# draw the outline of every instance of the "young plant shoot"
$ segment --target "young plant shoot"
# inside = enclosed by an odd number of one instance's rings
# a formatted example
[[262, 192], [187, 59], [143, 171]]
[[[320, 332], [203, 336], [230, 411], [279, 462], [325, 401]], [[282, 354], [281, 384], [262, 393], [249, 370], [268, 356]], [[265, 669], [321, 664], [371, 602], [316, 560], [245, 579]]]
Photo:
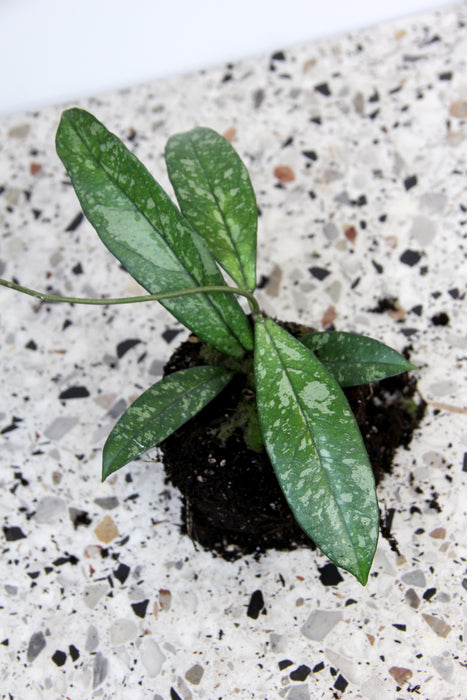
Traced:
[[[264, 445], [282, 490], [299, 525], [335, 564], [352, 573], [362, 584], [366, 584], [378, 540], [379, 512], [372, 469], [355, 418], [341, 388], [376, 381], [414, 368], [401, 354], [375, 340], [348, 332], [316, 332], [297, 339], [262, 313], [254, 294], [256, 277], [257, 204], [247, 169], [229, 142], [211, 129], [199, 128], [170, 137], [165, 150], [166, 167], [178, 201], [179, 209], [142, 164], [115, 135], [109, 132], [95, 117], [79, 108], [63, 112], [56, 136], [56, 149], [69, 175], [84, 212], [105, 245], [136, 280], [149, 292], [147, 296], [121, 299], [79, 299], [47, 295], [1, 279], [0, 284], [49, 301], [104, 304], [157, 300], [197, 337], [220, 352], [227, 362], [178, 370], [147, 389], [118, 420], [103, 448], [103, 480], [166, 438], [208, 404], [231, 381], [236, 371], [249, 371], [251, 384], [256, 388], [256, 407]], [[252, 324], [238, 302], [237, 295], [248, 299]], [[228, 273], [235, 286], [227, 286], [219, 267]]]

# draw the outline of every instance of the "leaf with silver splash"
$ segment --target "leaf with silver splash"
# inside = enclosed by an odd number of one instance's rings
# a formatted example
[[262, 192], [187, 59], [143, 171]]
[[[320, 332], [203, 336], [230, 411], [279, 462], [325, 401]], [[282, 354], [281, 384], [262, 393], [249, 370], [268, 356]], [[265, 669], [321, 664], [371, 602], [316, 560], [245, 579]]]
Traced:
[[102, 480], [151, 448], [157, 445], [205, 407], [229, 382], [233, 374], [219, 366], [200, 366], [172, 373], [152, 386], [134, 401], [120, 418], [107, 439], [103, 452], [103, 461]]
[[[57, 152], [67, 170], [84, 212], [103, 242], [134, 278], [152, 294], [175, 291], [193, 287], [226, 285], [222, 275], [212, 255], [202, 239], [191, 227], [168, 196], [143, 165], [114, 134], [89, 113], [76, 108], [65, 111], [62, 115], [56, 137]], [[201, 338], [223, 352], [239, 357], [253, 348], [253, 339], [247, 318], [233, 295], [221, 293], [203, 293], [166, 300], [160, 302], [183, 324]]]
[[225, 138], [209, 128], [198, 127], [190, 131], [172, 136], [167, 143], [165, 155], [169, 176], [183, 215], [203, 238], [216, 259], [240, 287], [254, 290], [256, 285], [256, 261], [257, 211], [256, 199], [247, 169], [235, 150]]
[[300, 341], [308, 347], [333, 375], [342, 387], [349, 387], [381, 380], [417, 368], [407, 360], [400, 353], [375, 339], [349, 332], [331, 331], [329, 332], [315, 332], [301, 337]]
[[328, 557], [337, 565], [351, 572], [362, 584], [366, 583], [378, 540], [379, 514], [373, 474], [356, 420], [341, 389], [334, 378], [305, 346], [271, 320], [257, 320], [255, 328], [256, 345], [255, 356], [255, 369], [258, 409], [266, 447], [281, 487], [298, 523]]

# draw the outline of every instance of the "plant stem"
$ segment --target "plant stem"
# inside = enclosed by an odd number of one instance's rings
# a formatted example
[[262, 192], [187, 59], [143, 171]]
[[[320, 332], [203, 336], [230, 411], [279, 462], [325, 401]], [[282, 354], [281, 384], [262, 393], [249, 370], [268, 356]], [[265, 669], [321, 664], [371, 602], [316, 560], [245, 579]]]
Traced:
[[230, 293], [244, 296], [248, 299], [254, 317], [261, 317], [261, 310], [257, 301], [252, 292], [224, 285], [214, 286], [205, 286], [189, 288], [156, 294], [131, 297], [100, 299], [67, 297], [39, 292], [7, 280], [0, 279], [0, 285], [34, 297], [44, 302], [63, 302], [73, 304], [100, 305], [111, 305], [164, 300], [192, 294], [209, 293]]

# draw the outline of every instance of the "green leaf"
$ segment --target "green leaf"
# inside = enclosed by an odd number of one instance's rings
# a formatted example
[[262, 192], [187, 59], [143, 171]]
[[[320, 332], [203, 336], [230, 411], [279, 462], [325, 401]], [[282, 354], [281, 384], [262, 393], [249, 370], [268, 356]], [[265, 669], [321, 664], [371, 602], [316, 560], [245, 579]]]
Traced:
[[103, 461], [102, 480], [166, 438], [196, 414], [214, 398], [229, 382], [233, 374], [219, 366], [201, 366], [175, 372], [156, 383], [135, 400], [117, 422], [106, 441], [103, 451]]
[[240, 287], [254, 290], [256, 285], [256, 255], [257, 209], [256, 200], [247, 169], [234, 149], [226, 139], [211, 129], [199, 127], [188, 132], [172, 136], [167, 143], [165, 155], [169, 176], [182, 212], [185, 217], [204, 239], [216, 259]]
[[271, 320], [256, 322], [255, 371], [258, 409], [267, 451], [275, 470], [281, 487], [298, 523], [328, 557], [337, 565], [351, 572], [362, 584], [366, 583], [378, 539], [379, 515], [373, 473], [356, 420], [339, 385], [312, 353], [301, 343]]
[[[221, 272], [203, 240], [190, 226], [170, 199], [138, 159], [92, 115], [80, 109], [71, 109], [63, 113], [56, 137], [57, 152], [67, 170], [86, 216], [95, 228], [102, 241], [135, 279], [152, 294], [202, 286], [225, 285]], [[161, 302], [177, 319], [204, 340], [225, 353], [241, 357], [245, 349], [252, 349], [253, 340], [247, 318], [233, 295], [224, 293], [190, 295]]]
[[417, 368], [395, 350], [380, 342], [371, 338], [348, 332], [332, 332], [318, 332], [303, 336], [300, 339], [318, 358], [334, 376], [342, 387], [348, 387], [377, 381]]

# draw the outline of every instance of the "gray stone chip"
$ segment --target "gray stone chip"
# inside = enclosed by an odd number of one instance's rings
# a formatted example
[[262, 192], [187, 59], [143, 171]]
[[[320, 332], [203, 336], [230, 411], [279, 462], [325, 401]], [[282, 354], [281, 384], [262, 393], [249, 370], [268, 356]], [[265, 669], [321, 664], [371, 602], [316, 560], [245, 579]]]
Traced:
[[342, 617], [342, 613], [338, 611], [315, 610], [310, 615], [304, 625], [302, 626], [301, 631], [306, 637], [315, 641], [322, 641], [327, 635], [339, 621]]
[[28, 646], [27, 655], [27, 660], [30, 664], [39, 654], [43, 650], [46, 645], [46, 641], [42, 631], [33, 634], [30, 639]]
[[107, 675], [109, 666], [108, 660], [101, 652], [97, 652], [94, 659], [93, 674], [93, 689], [96, 689], [103, 681]]

